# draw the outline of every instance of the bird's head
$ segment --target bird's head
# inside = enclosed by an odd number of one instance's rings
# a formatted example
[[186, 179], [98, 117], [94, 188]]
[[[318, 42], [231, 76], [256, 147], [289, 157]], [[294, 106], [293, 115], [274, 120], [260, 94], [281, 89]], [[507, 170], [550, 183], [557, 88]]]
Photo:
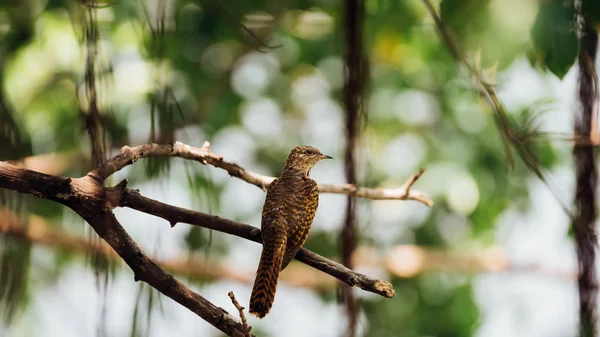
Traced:
[[293, 149], [288, 157], [286, 164], [286, 169], [299, 170], [307, 175], [308, 175], [313, 166], [319, 161], [325, 159], [332, 159], [332, 157], [322, 154], [319, 150], [314, 147], [310, 146], [298, 146]]

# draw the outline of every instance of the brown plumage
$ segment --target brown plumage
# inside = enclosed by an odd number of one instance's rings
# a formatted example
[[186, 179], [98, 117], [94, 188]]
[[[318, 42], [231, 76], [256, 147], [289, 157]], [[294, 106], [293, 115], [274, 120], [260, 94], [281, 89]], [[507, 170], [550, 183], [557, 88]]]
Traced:
[[279, 178], [274, 180], [269, 186], [262, 214], [261, 228], [263, 248], [250, 300], [249, 312], [260, 318], [264, 317], [270, 310], [275, 296], [279, 272], [286, 267], [295, 256], [306, 240], [318, 206], [318, 184], [309, 177], [310, 170], [320, 160], [330, 158], [312, 146], [300, 146], [293, 149]]

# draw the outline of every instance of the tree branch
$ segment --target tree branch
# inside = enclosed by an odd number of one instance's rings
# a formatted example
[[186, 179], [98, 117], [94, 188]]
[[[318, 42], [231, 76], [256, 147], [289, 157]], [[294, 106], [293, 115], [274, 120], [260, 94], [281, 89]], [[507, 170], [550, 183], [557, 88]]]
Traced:
[[235, 296], [232, 290], [228, 294], [231, 300], [233, 305], [234, 305], [238, 312], [244, 328], [246, 332], [248, 337], [251, 337], [251, 331], [252, 327], [247, 324], [247, 321], [243, 310], [246, 309], [240, 305]]
[[[199, 162], [205, 165], [210, 165], [225, 170], [231, 175], [265, 190], [275, 178], [255, 173], [245, 169], [234, 163], [225, 161], [222, 156], [215, 155], [210, 150], [210, 142], [205, 142], [203, 146], [199, 148], [190, 146], [179, 142], [172, 144], [147, 144], [134, 147], [126, 146], [122, 147], [119, 154], [109, 159], [103, 166], [92, 171], [88, 174], [98, 180], [103, 181], [114, 173], [135, 162], [141, 158], [158, 157], [178, 157]], [[336, 185], [332, 184], [319, 184], [319, 192], [326, 193], [344, 194], [363, 198], [379, 200], [416, 200], [428, 206], [433, 206], [433, 201], [420, 192], [410, 188], [423, 173], [423, 169], [416, 174], [410, 177], [402, 187], [395, 189], [368, 188], [347, 184]]]
[[[241, 237], [261, 244], [261, 231], [256, 227], [211, 215], [166, 204], [143, 196], [137, 191], [124, 188], [124, 183], [119, 186], [111, 190], [120, 189], [120, 199], [115, 205], [127, 207], [165, 219], [173, 226], [179, 222], [191, 224]], [[366, 291], [372, 292], [389, 298], [393, 297], [395, 293], [392, 286], [389, 282], [373, 279], [367, 276], [353, 271], [336, 262], [327, 259], [302, 247], [295, 258], [300, 261], [330, 275], [351, 286], [356, 286]], [[116, 191], [112, 194], [117, 195]]]
[[216, 306], [175, 279], [147, 257], [123, 228], [110, 210], [112, 195], [97, 181], [88, 177], [74, 179], [52, 176], [20, 168], [5, 162], [0, 162], [0, 187], [17, 191], [56, 201], [72, 209], [91, 225], [98, 235], [108, 243], [134, 272], [135, 280], [141, 280], [187, 308], [217, 328], [230, 336], [245, 337], [245, 331], [243, 325], [223, 309]]
[[109, 212], [98, 213], [94, 210], [90, 211], [83, 205], [80, 209], [75, 209], [94, 229], [121, 257], [133, 271], [136, 281], [144, 281], [154, 288], [187, 308], [217, 328], [230, 336], [241, 337], [246, 337], [244, 327], [236, 319], [223, 309], [218, 307], [177, 280], [149, 259], [141, 250], [120, 224], [113, 214]]

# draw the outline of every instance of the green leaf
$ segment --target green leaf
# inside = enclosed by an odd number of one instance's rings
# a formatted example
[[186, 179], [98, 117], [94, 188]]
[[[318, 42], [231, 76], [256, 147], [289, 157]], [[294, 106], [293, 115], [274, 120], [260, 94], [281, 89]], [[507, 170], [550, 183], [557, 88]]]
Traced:
[[543, 68], [549, 70], [561, 79], [562, 79], [569, 69], [574, 63], [577, 55], [578, 43], [574, 25], [574, 11], [573, 7], [565, 6], [561, 0], [553, 0], [542, 3], [531, 31], [531, 37], [535, 53], [537, 63]]

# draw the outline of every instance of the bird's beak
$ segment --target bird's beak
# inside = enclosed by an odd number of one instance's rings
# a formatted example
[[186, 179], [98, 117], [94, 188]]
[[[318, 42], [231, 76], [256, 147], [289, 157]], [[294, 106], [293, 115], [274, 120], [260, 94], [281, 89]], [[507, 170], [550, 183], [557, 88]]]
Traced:
[[333, 159], [331, 156], [322, 154], [321, 157], [321, 159]]

